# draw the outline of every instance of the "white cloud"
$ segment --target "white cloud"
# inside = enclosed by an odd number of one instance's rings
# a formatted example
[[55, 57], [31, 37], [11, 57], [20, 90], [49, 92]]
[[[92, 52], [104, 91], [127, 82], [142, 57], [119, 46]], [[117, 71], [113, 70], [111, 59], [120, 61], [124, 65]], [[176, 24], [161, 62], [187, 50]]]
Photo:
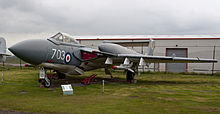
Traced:
[[72, 34], [78, 34], [82, 35], [89, 34], [219, 34], [220, 21], [220, 8], [218, 5], [220, 1], [216, 0], [79, 0], [33, 0], [1, 0], [0, 3], [0, 35], [4, 33], [23, 34], [54, 33], [60, 31], [66, 32]]

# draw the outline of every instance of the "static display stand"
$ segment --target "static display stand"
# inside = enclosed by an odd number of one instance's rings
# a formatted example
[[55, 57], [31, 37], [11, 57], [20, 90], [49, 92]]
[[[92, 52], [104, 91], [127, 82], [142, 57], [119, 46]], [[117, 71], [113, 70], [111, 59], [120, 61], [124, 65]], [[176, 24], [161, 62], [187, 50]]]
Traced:
[[66, 84], [68, 85], [61, 85], [62, 91], [63, 91], [63, 95], [72, 95], [73, 93], [73, 89], [71, 84]]

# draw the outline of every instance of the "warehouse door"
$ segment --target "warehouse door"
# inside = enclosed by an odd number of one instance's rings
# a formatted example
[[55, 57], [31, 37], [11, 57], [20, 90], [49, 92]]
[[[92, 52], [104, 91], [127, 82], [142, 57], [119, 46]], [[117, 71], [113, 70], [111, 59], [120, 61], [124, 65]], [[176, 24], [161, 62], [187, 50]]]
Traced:
[[[166, 66], [166, 71], [175, 72], [179, 73], [180, 72], [186, 72], [187, 70], [187, 63], [167, 63]], [[183, 57], [187, 57], [188, 53], [187, 55], [187, 48], [166, 48], [166, 55], [169, 56]]]

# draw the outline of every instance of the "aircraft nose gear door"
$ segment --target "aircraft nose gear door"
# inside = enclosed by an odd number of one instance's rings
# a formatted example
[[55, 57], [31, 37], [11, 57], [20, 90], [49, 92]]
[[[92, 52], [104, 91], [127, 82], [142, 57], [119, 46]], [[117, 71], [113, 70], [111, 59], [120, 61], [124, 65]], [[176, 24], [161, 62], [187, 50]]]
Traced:
[[46, 73], [46, 69], [42, 68], [40, 68], [39, 80], [39, 84], [40, 82], [44, 87], [49, 88], [51, 84], [51, 82]]

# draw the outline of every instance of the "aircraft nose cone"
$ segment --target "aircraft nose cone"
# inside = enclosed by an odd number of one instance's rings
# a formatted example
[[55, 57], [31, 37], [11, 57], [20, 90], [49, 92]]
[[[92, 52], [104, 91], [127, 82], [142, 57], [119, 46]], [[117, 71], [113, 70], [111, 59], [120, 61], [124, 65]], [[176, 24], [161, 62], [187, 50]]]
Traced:
[[9, 48], [8, 48], [14, 55], [27, 62], [33, 64], [37, 65], [42, 63], [46, 58], [48, 47], [48, 42], [47, 40], [39, 39], [34, 39], [32, 40], [26, 40], [18, 43]]

